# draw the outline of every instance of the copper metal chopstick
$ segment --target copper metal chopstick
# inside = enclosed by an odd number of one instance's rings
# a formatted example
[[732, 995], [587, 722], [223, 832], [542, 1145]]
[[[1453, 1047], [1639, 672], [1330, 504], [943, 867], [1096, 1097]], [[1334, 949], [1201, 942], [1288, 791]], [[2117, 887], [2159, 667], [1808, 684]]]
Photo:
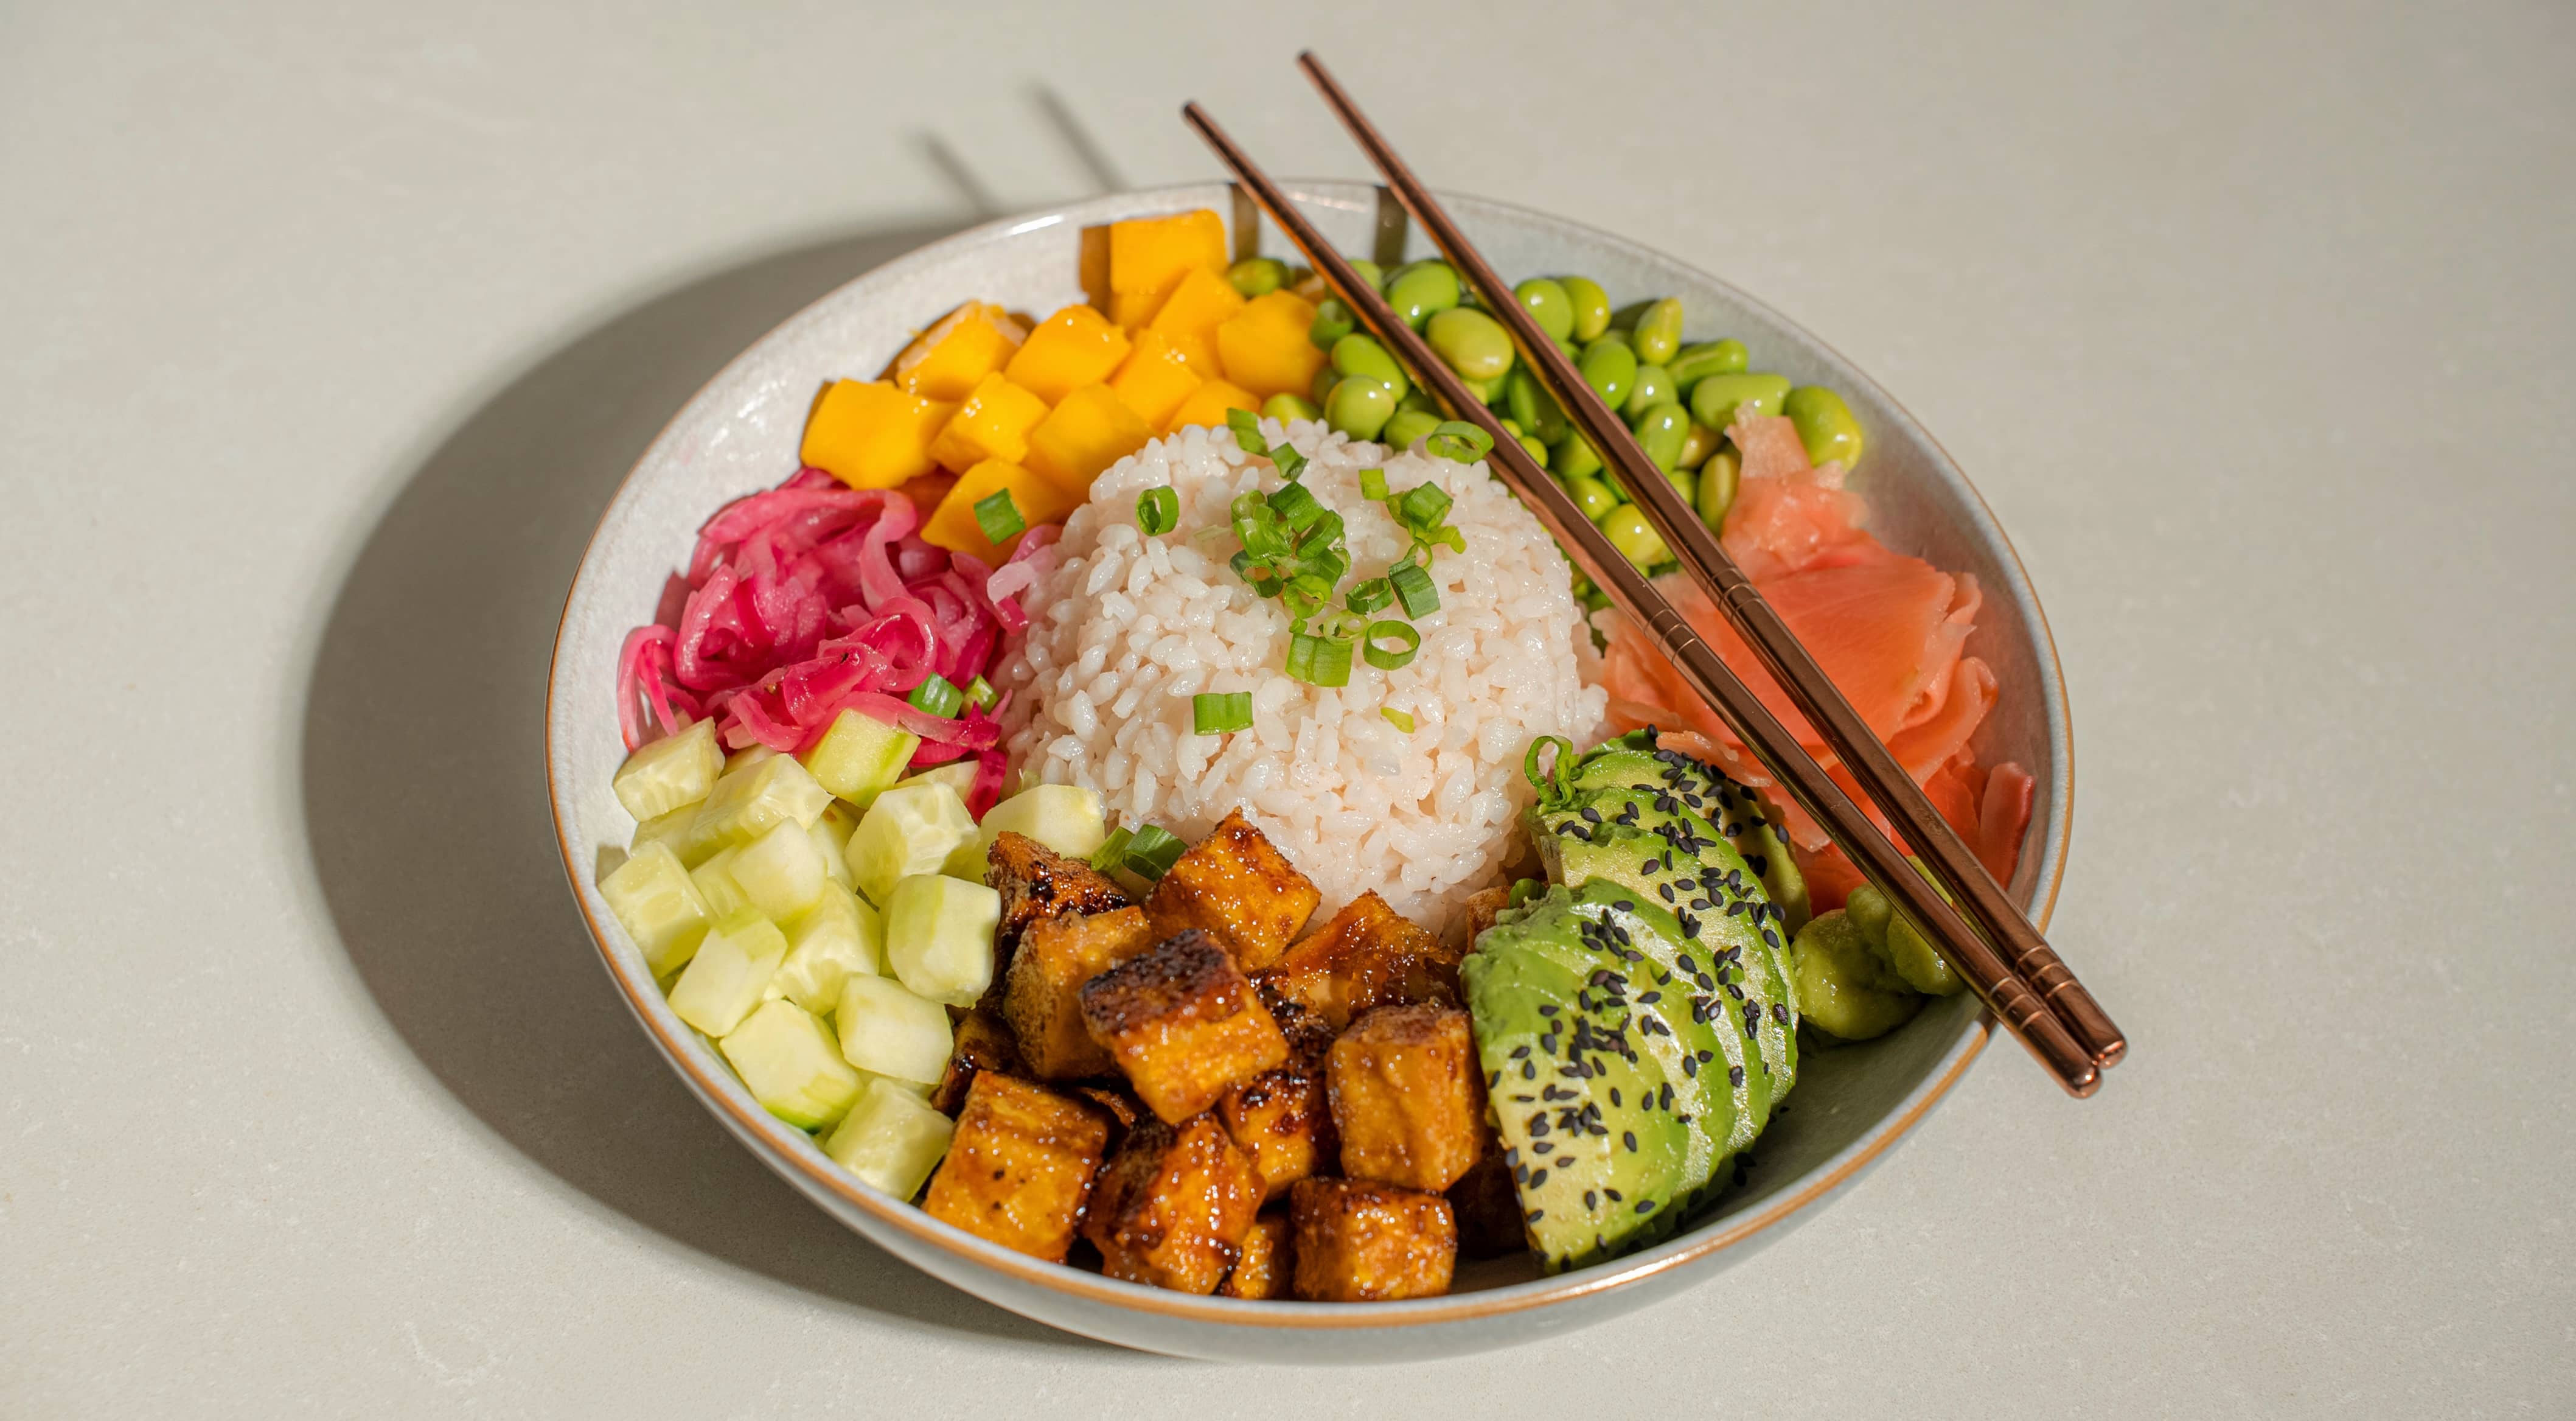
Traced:
[[1906, 865], [1902, 855], [1688, 624], [1582, 514], [1554, 478], [1541, 469], [1437, 355], [1387, 304], [1197, 104], [1184, 105], [1184, 117], [1368, 328], [1389, 346], [1455, 416], [1473, 421], [1495, 442], [1489, 457], [1512, 488], [1622, 610], [1657, 636], [1690, 683], [1733, 726], [1798, 802], [1827, 827], [1867, 872], [1915, 891], [1894, 893], [1911, 918], [1924, 926], [1965, 981], [2071, 1095], [2088, 1097], [2100, 1084], [2096, 1066], [2043, 1001]]
[[[2066, 1025], [2097, 1065], [2112, 1066], [2126, 1053], [2122, 1033], [1936, 809], [1724, 550], [1712, 531], [1646, 455], [1629, 430], [1584, 379], [1312, 52], [1297, 61], [1403, 203], [1496, 319], [1507, 325], [1523, 358], [1618, 477], [1688, 573], [1731, 623], [1837, 757], [1979, 927]], [[1902, 900], [1915, 875], [1904, 871], [1894, 881], [1870, 868], [1880, 887]]]

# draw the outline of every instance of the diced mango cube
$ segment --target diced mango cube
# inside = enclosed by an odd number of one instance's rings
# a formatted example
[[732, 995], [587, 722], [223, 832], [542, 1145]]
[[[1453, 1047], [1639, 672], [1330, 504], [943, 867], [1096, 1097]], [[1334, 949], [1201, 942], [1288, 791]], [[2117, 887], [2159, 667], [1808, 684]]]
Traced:
[[1192, 371], [1185, 357], [1163, 336], [1148, 329], [1137, 336], [1132, 352], [1109, 382], [1109, 388], [1151, 428], [1162, 429], [1185, 398], [1204, 381]]
[[1127, 334], [1088, 305], [1073, 305], [1059, 311], [1038, 326], [1004, 368], [1008, 378], [1053, 406], [1077, 388], [1107, 380], [1129, 353], [1131, 344]]
[[1198, 386], [1174, 413], [1166, 427], [1167, 433], [1194, 426], [1222, 427], [1225, 423], [1228, 411], [1233, 409], [1258, 410], [1262, 399], [1241, 387], [1221, 378], [1210, 378]]
[[1265, 398], [1282, 393], [1307, 394], [1315, 375], [1327, 357], [1309, 338], [1317, 307], [1288, 291], [1275, 291], [1248, 302], [1242, 312], [1218, 326], [1215, 339], [1227, 379]]
[[956, 403], [915, 397], [887, 381], [867, 382], [836, 381], [818, 401], [805, 430], [800, 457], [805, 465], [823, 469], [850, 487], [862, 489], [892, 488], [932, 470], [931, 444], [956, 411]]
[[1196, 269], [1187, 274], [1147, 327], [1170, 343], [1195, 373], [1208, 380], [1222, 376], [1215, 336], [1217, 328], [1243, 311], [1247, 303], [1223, 275]]
[[933, 546], [971, 555], [997, 567], [1015, 549], [1021, 535], [1015, 533], [997, 543], [986, 537], [975, 512], [976, 505], [997, 492], [1008, 492], [1025, 528], [1061, 521], [1081, 503], [1049, 479], [1017, 464], [995, 459], [982, 462], [965, 472], [923, 525], [921, 536]]
[[986, 460], [1020, 461], [1026, 457], [1028, 433], [1047, 415], [1047, 404], [997, 371], [982, 378], [968, 394], [931, 447], [931, 456], [942, 466], [960, 473]]
[[1167, 217], [1124, 220], [1111, 224], [1109, 242], [1109, 281], [1112, 298], [1111, 316], [1121, 328], [1133, 331], [1151, 319], [1189, 271], [1202, 270], [1223, 274], [1228, 262], [1223, 222], [1213, 210], [1202, 209]]
[[1088, 498], [1090, 485], [1101, 472], [1151, 441], [1155, 432], [1105, 384], [1093, 384], [1070, 392], [1030, 434], [1027, 467], [1051, 480], [1078, 503]]
[[895, 383], [906, 392], [924, 398], [949, 401], [962, 399], [988, 375], [1000, 370], [1016, 352], [1026, 334], [1003, 307], [970, 301], [958, 307], [920, 336], [898, 356], [890, 370]]

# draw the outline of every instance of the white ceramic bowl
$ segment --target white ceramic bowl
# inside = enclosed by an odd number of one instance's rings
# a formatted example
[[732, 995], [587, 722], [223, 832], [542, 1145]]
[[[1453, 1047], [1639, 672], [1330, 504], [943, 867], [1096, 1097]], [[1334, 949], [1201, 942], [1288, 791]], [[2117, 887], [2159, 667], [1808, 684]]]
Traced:
[[[1879, 1158], [1960, 1077], [1990, 1032], [1972, 997], [1936, 1001], [1905, 1028], [1873, 1044], [1807, 1056], [1790, 1111], [1763, 1135], [1751, 1177], [1694, 1226], [1658, 1248], [1549, 1279], [1520, 1259], [1466, 1267], [1446, 1298], [1362, 1306], [1189, 1297], [1034, 1261], [971, 1236], [858, 1182], [756, 1104], [709, 1044], [678, 1020], [593, 884], [600, 850], [626, 845], [634, 825], [610, 790], [623, 754], [612, 703], [615, 659], [625, 633], [651, 616], [665, 578], [687, 561], [696, 528], [726, 500], [773, 485], [794, 470], [802, 423], [823, 381], [877, 371], [918, 327], [969, 297], [1041, 314], [1082, 298], [1076, 264], [1079, 229], [1115, 219], [1204, 208], [1236, 212], [1230, 187], [1206, 184], [1121, 195], [986, 225], [939, 242], [850, 281], [762, 338], [698, 393], [651, 446], [606, 511], [567, 598], [550, 677], [547, 743], [552, 804], [569, 881], [615, 985], [679, 1076], [751, 1151], [850, 1228], [953, 1285], [1050, 1325], [1137, 1348], [1213, 1359], [1341, 1362], [1415, 1359], [1484, 1350], [1602, 1322], [1706, 1279], [1765, 1244]], [[1816, 339], [1718, 279], [1604, 232], [1502, 204], [1451, 197], [1451, 211], [1507, 276], [1579, 271], [1602, 282], [1616, 302], [1678, 294], [1693, 338], [1740, 337], [1760, 367], [1840, 390], [1868, 433], [1868, 457], [1855, 476], [1882, 540], [1981, 579], [1987, 592], [1971, 649], [1995, 667], [2003, 697], [1975, 741], [1981, 764], [2015, 759], [2035, 774], [2040, 792], [2012, 891], [2044, 922], [2062, 870], [2071, 809], [2070, 740], [2058, 668], [2038, 602], [2003, 532], [1956, 465], [1881, 388]], [[1349, 182], [1297, 182], [1287, 188], [1327, 237], [1348, 253], [1376, 252], [1381, 229], [1378, 190]], [[1294, 258], [1274, 233], [1264, 250]], [[1416, 234], [1405, 256], [1429, 255]]]

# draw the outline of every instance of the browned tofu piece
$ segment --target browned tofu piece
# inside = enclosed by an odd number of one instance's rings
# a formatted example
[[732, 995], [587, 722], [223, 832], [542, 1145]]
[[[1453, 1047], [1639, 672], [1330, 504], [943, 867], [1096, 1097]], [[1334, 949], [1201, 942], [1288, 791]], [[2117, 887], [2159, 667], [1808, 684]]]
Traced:
[[1081, 1220], [1104, 1156], [1109, 1125], [1092, 1107], [997, 1070], [975, 1073], [948, 1152], [932, 1180], [922, 1207], [931, 1215], [1011, 1249], [1046, 1261], [1062, 1262]]
[[1213, 1115], [1202, 1115], [1176, 1126], [1153, 1120], [1139, 1122], [1104, 1169], [1081, 1233], [1101, 1251], [1105, 1275], [1195, 1294], [1212, 1294], [1236, 1262], [1262, 1201], [1259, 1175]]
[[1289, 1059], [1228, 1092], [1217, 1104], [1217, 1111], [1239, 1148], [1244, 1150], [1264, 1179], [1266, 1199], [1279, 1200], [1296, 1180], [1337, 1170], [1338, 1140], [1330, 1112], [1325, 1069], [1334, 1034], [1320, 1019], [1292, 1002], [1281, 1002], [1273, 1013], [1289, 1046]]
[[1160, 881], [1145, 906], [1158, 939], [1195, 928], [1213, 935], [1246, 971], [1262, 969], [1277, 960], [1320, 904], [1320, 893], [1238, 809], [1230, 813], [1205, 840], [1182, 854]]
[[1460, 1254], [1473, 1260], [1520, 1253], [1528, 1247], [1526, 1228], [1513, 1179], [1500, 1151], [1490, 1145], [1484, 1154], [1446, 1193], [1457, 1222]]
[[957, 1022], [953, 1036], [952, 1054], [942, 1079], [935, 1087], [928, 1101], [933, 1107], [953, 1117], [962, 1109], [974, 1076], [986, 1069], [1011, 1074], [1025, 1074], [1012, 1035], [997, 1015], [979, 1006]]
[[988, 851], [987, 883], [1000, 895], [1000, 917], [996, 932], [997, 969], [1004, 965], [1031, 923], [1065, 914], [1105, 913], [1129, 905], [1129, 899], [1116, 885], [1085, 862], [1065, 856], [1028, 837], [1008, 830], [999, 833]]
[[1291, 1194], [1293, 1292], [1297, 1298], [1312, 1301], [1368, 1301], [1437, 1296], [1448, 1291], [1456, 1262], [1456, 1225], [1449, 1203], [1439, 1195], [1362, 1180], [1310, 1179], [1295, 1184]]
[[1022, 936], [1006, 975], [1002, 1010], [1030, 1072], [1041, 1079], [1062, 1080], [1113, 1074], [1115, 1066], [1107, 1051], [1091, 1039], [1083, 1025], [1079, 991], [1090, 979], [1151, 947], [1154, 941], [1142, 909], [1126, 907], [1107, 912], [1061, 915], [1032, 921]]
[[1260, 1300], [1290, 1297], [1293, 1260], [1290, 1219], [1285, 1208], [1260, 1213], [1240, 1247], [1240, 1254], [1233, 1268], [1217, 1291], [1220, 1296]]
[[1285, 1061], [1288, 1045], [1258, 994], [1227, 952], [1205, 932], [1186, 931], [1091, 979], [1079, 992], [1085, 1030], [1108, 1054], [1145, 1104], [1162, 1120], [1176, 1124], [1204, 1112], [1233, 1087]]
[[1476, 937], [1494, 925], [1499, 913], [1510, 905], [1511, 887], [1500, 886], [1479, 891], [1469, 896], [1464, 905], [1467, 922], [1467, 935], [1471, 945]]
[[1373, 890], [1363, 894], [1291, 948], [1261, 976], [1275, 994], [1298, 1002], [1319, 1015], [1338, 1033], [1362, 1013], [1381, 1006], [1426, 1002], [1454, 1005], [1461, 1001], [1456, 970], [1464, 952], [1447, 949], [1435, 935], [1398, 914]]
[[1448, 1189], [1486, 1152], [1490, 1130], [1484, 1118], [1486, 1100], [1467, 1012], [1451, 1007], [1419, 1004], [1376, 1009], [1360, 1018], [1333, 1044], [1327, 1074], [1331, 1110], [1340, 1138], [1340, 1162], [1344, 1175], [1434, 1192]]
[[1089, 1103], [1106, 1117], [1110, 1126], [1109, 1143], [1113, 1151], [1140, 1119], [1151, 1118], [1134, 1095], [1122, 1086], [1099, 1084], [1082, 1084], [1071, 1087], [1071, 1093]]

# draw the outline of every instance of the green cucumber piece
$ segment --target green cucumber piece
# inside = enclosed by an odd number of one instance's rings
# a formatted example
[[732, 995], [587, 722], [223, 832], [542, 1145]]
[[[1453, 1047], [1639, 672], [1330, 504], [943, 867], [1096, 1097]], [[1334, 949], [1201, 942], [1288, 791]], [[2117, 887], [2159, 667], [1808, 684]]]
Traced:
[[895, 1082], [881, 1078], [870, 1081], [859, 1099], [824, 1145], [825, 1154], [866, 1183], [906, 1202], [914, 1198], [947, 1152], [954, 1131], [953, 1121]]
[[803, 914], [816, 903], [828, 879], [823, 858], [807, 826], [788, 821], [779, 823], [748, 844], [734, 851], [728, 872], [755, 908], [775, 922], [783, 923]]
[[815, 779], [836, 796], [864, 808], [878, 793], [896, 782], [920, 745], [918, 736], [854, 710], [844, 710], [814, 746], [802, 754], [802, 761]]
[[699, 807], [694, 833], [703, 839], [729, 844], [747, 843], [778, 824], [792, 820], [801, 827], [815, 821], [833, 797], [796, 759], [773, 753], [762, 759], [745, 759], [722, 775]]
[[598, 884], [602, 896], [644, 955], [656, 979], [665, 978], [688, 963], [715, 917], [677, 856], [666, 844], [644, 844]]
[[762, 1001], [766, 984], [787, 953], [787, 942], [776, 926], [756, 911], [745, 908], [722, 918], [708, 931], [671, 990], [668, 1004], [683, 1021], [710, 1037], [721, 1038], [733, 1032]]
[[1017, 832], [1071, 858], [1087, 861], [1107, 838], [1104, 799], [1097, 790], [1072, 785], [1044, 784], [1031, 787], [996, 805], [983, 819], [983, 844], [987, 847], [1004, 831]]
[[897, 882], [908, 875], [938, 873], [961, 848], [979, 842], [977, 829], [960, 796], [946, 783], [936, 781], [888, 789], [879, 795], [864, 814], [847, 845], [847, 862], [861, 892], [880, 906], [886, 905]]
[[613, 792], [639, 824], [705, 799], [723, 768], [723, 756], [716, 744], [712, 719], [702, 719], [671, 736], [645, 744], [630, 755], [612, 779]]
[[926, 999], [948, 1005], [971, 1006], [990, 988], [994, 970], [994, 940], [1000, 914], [1000, 894], [983, 884], [941, 874], [914, 874], [897, 881], [885, 911], [886, 960], [891, 972], [909, 989]]
[[843, 984], [850, 975], [877, 975], [883, 971], [883, 930], [880, 915], [843, 886], [826, 882], [814, 906], [784, 928], [790, 950], [763, 991], [768, 998], [785, 997], [817, 1015], [828, 1015], [837, 1008]]
[[852, 974], [845, 979], [834, 1016], [842, 1055], [854, 1067], [903, 1081], [934, 1083], [942, 1077], [953, 1047], [953, 1029], [944, 1007], [920, 997], [891, 977]]
[[719, 1041], [717, 1045], [756, 1100], [773, 1115], [803, 1130], [815, 1130], [842, 1118], [861, 1093], [861, 1075], [841, 1058], [830, 1033], [816, 1016], [787, 1000], [768, 1000]]

